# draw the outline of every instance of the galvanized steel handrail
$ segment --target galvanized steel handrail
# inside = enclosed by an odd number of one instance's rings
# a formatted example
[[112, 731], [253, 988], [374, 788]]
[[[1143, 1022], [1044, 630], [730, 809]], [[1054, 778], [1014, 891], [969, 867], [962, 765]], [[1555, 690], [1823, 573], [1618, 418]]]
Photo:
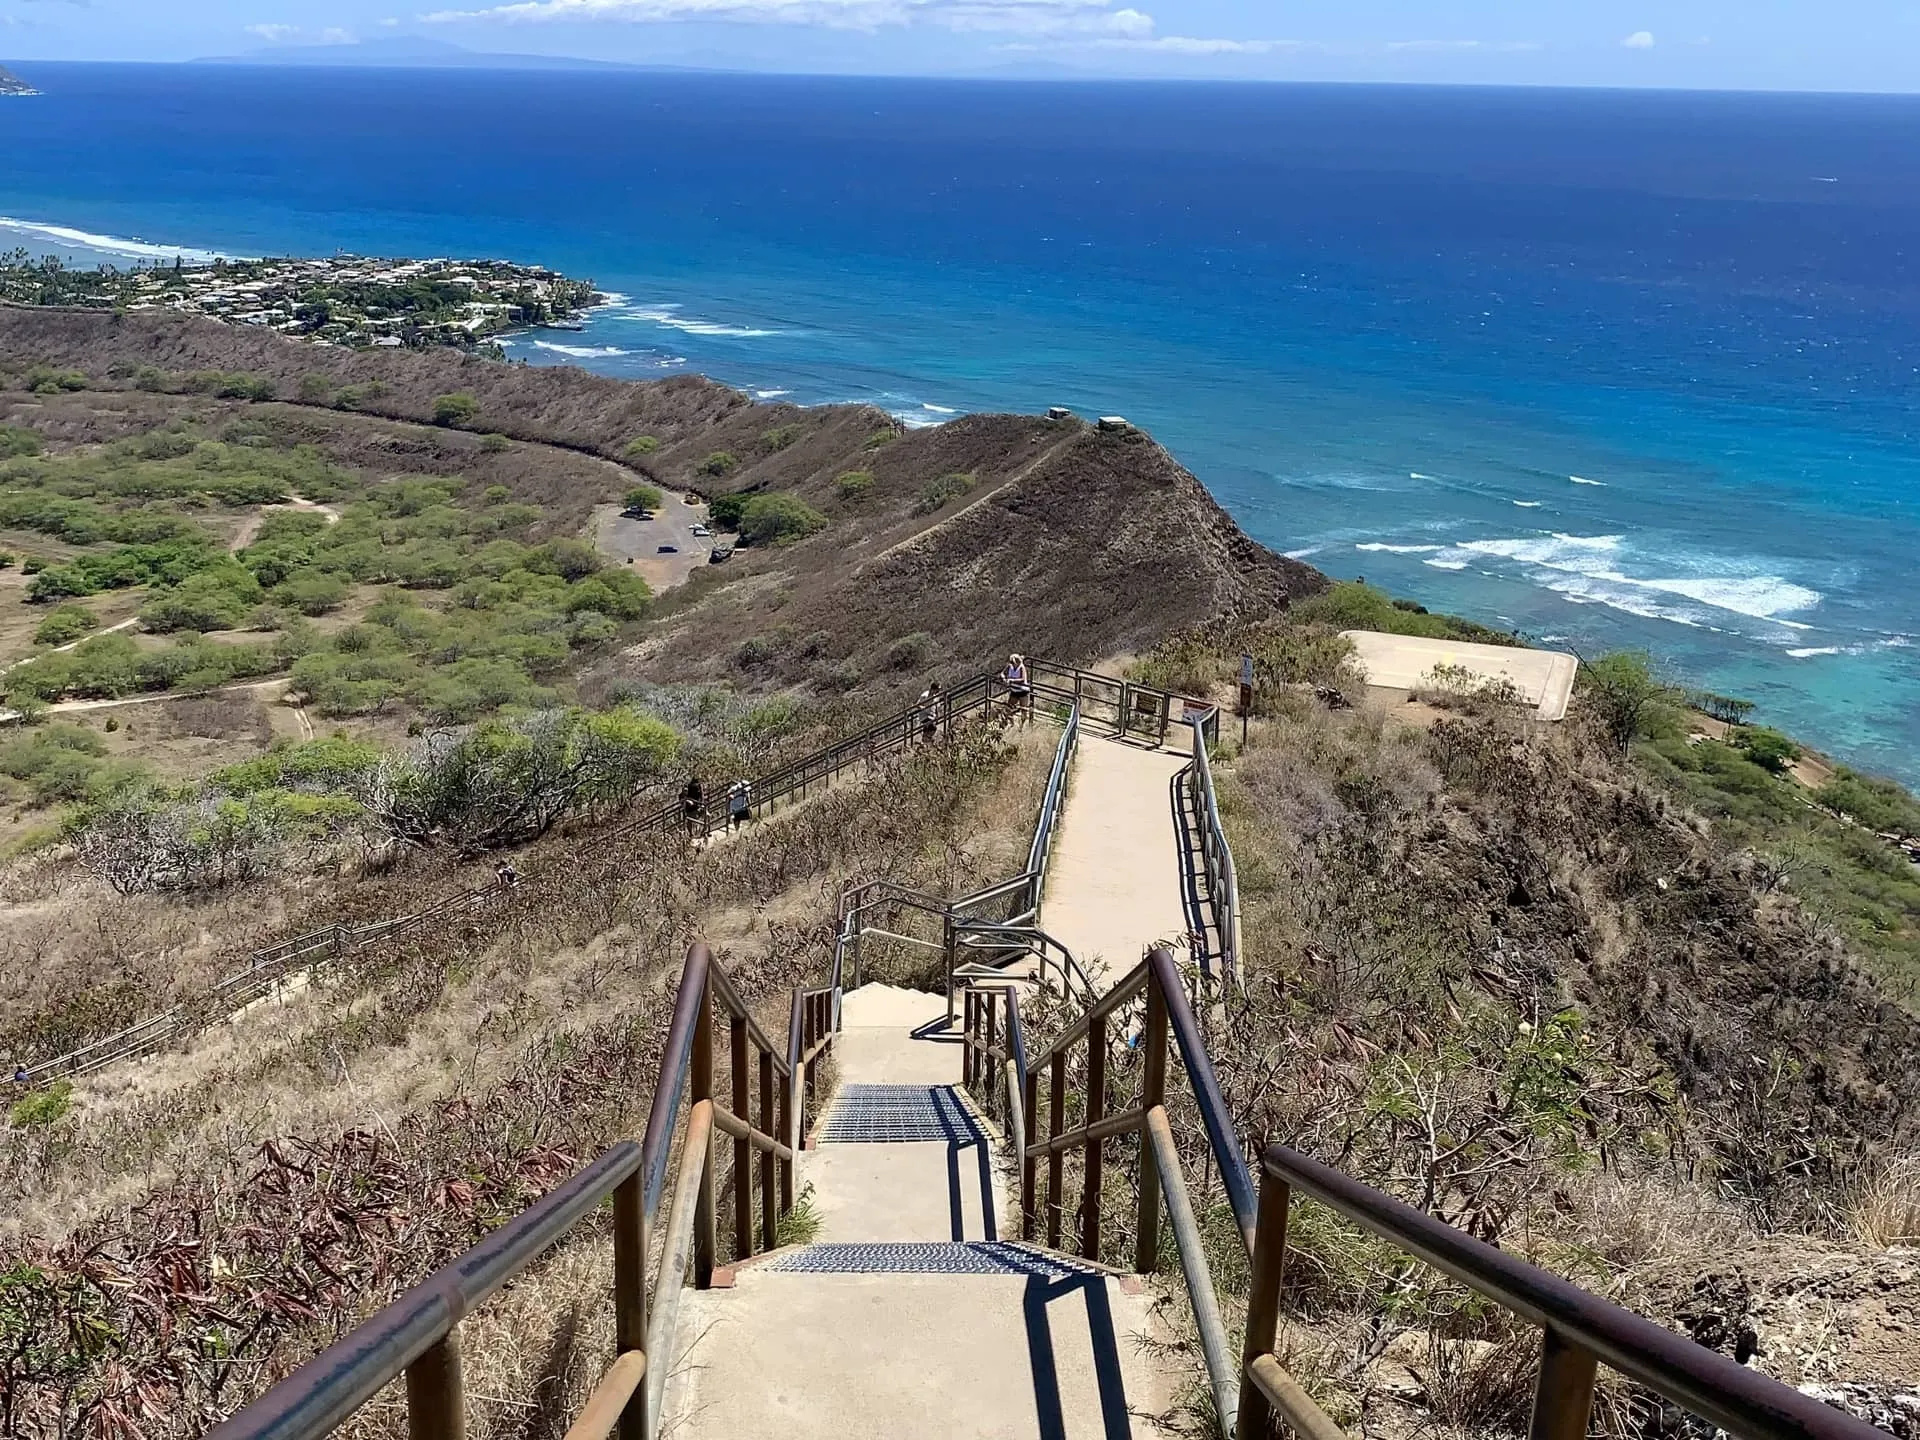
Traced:
[[1219, 812], [1204, 727], [1195, 724], [1193, 732], [1193, 760], [1188, 772], [1192, 803], [1200, 821], [1199, 838], [1207, 890], [1207, 902], [1212, 911], [1220, 948], [1221, 980], [1240, 989], [1245, 985], [1240, 969], [1241, 923], [1235, 863]]
[[[648, 1363], [671, 1350], [679, 1294], [690, 1259], [698, 1288], [711, 1284], [717, 1249], [716, 1178], [711, 1149], [715, 1128], [734, 1139], [734, 1251], [741, 1256], [755, 1253], [753, 1156], [759, 1157], [760, 1250], [774, 1246], [778, 1217], [792, 1207], [794, 1150], [772, 1132], [788, 1130], [805, 1106], [801, 1075], [830, 1041], [816, 1042], [802, 1068], [771, 1049], [731, 979], [702, 943], [688, 950], [643, 1142], [616, 1145], [487, 1238], [410, 1290], [213, 1430], [208, 1440], [320, 1440], [395, 1380], [406, 1377], [409, 1434], [419, 1440], [450, 1440], [465, 1433], [459, 1323], [611, 1198], [613, 1207], [616, 1357], [569, 1434], [575, 1440], [608, 1435], [616, 1426], [623, 1440], [650, 1440], [656, 1430], [666, 1366]], [[680, 1177], [650, 1308], [647, 1281], [649, 1237], [659, 1209], [683, 1093], [694, 1101], [678, 1152]], [[730, 1033], [731, 1108], [716, 1095], [715, 1030], [724, 1021]], [[753, 1056], [758, 1055], [759, 1124], [753, 1122]], [[803, 1000], [826, 992], [796, 992], [796, 1012]]]

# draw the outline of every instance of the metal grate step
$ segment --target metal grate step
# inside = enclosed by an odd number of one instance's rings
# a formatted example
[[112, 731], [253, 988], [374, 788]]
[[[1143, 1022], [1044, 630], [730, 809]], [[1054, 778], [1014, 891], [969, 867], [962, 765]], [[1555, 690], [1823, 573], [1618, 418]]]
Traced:
[[781, 1257], [763, 1267], [771, 1272], [819, 1274], [972, 1274], [1026, 1276], [1053, 1281], [1080, 1275], [1097, 1276], [1106, 1273], [1070, 1257], [1006, 1242], [983, 1241], [952, 1243], [925, 1242], [816, 1244]]
[[843, 1086], [815, 1134], [815, 1144], [944, 1142], [971, 1145], [985, 1139], [969, 1110], [952, 1087], [858, 1084]]

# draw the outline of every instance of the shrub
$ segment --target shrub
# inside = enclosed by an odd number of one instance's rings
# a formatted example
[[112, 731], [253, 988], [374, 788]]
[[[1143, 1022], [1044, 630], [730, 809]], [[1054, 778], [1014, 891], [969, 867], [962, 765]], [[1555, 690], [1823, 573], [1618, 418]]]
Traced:
[[732, 453], [724, 451], [715, 451], [700, 462], [699, 470], [708, 476], [717, 477], [725, 476], [738, 467], [738, 461]]
[[865, 442], [865, 448], [869, 450], [879, 449], [890, 443], [897, 438], [897, 431], [890, 428], [882, 428], [871, 433]]
[[874, 476], [868, 471], [851, 471], [841, 474], [835, 481], [836, 492], [842, 500], [854, 502], [868, 495], [874, 487]]
[[477, 398], [470, 393], [456, 392], [435, 397], [433, 408], [433, 418], [435, 425], [461, 427], [471, 424], [478, 415], [480, 408]]
[[1765, 727], [1742, 727], [1733, 732], [1731, 739], [1734, 746], [1755, 763], [1775, 774], [1786, 773], [1793, 762], [1801, 757], [1801, 749], [1793, 740], [1776, 730]]
[[788, 424], [770, 429], [762, 434], [761, 441], [762, 445], [768, 452], [778, 452], [792, 445], [801, 436], [802, 428], [799, 424]]
[[1876, 832], [1920, 837], [1920, 801], [1896, 782], [1866, 775], [1849, 768], [1843, 768], [1815, 794], [1820, 803]]
[[26, 785], [35, 804], [43, 805], [100, 798], [134, 779], [140, 767], [108, 758], [106, 743], [86, 726], [57, 722], [27, 732], [17, 732], [0, 744], [0, 773]]
[[915, 632], [891, 642], [886, 653], [886, 661], [890, 668], [899, 671], [908, 671], [922, 668], [928, 661], [934, 650], [934, 639], [928, 632]]
[[738, 530], [746, 503], [749, 497], [741, 494], [716, 497], [709, 506], [709, 517], [713, 525], [730, 530]]
[[490, 433], [482, 438], [480, 448], [483, 453], [496, 454], [507, 452], [511, 448], [510, 442], [506, 436], [496, 433]]
[[35, 633], [35, 643], [40, 645], [59, 646], [77, 641], [97, 627], [98, 620], [86, 606], [74, 602], [59, 606], [42, 620]]
[[296, 572], [274, 588], [273, 598], [276, 603], [287, 606], [309, 617], [325, 614], [343, 604], [352, 589], [348, 581], [336, 574], [309, 569]]
[[624, 448], [624, 454], [632, 459], [655, 453], [661, 446], [657, 438], [651, 435], [641, 435], [629, 442]]
[[736, 667], [745, 670], [756, 670], [772, 664], [779, 656], [779, 643], [771, 636], [754, 636], [743, 640], [735, 647], [732, 658]]
[[511, 492], [507, 486], [498, 484], [486, 486], [480, 497], [483, 504], [490, 507], [506, 503], [511, 497]]
[[139, 614], [147, 629], [162, 633], [179, 630], [209, 631], [238, 628], [262, 598], [260, 587], [250, 572], [235, 564], [194, 574], [176, 586], [153, 591]]
[[80, 391], [87, 388], [87, 377], [81, 372], [69, 370], [58, 370], [43, 364], [30, 369], [25, 378], [25, 387], [33, 394], [53, 394], [65, 391]]
[[310, 373], [302, 377], [299, 387], [299, 397], [303, 402], [324, 404], [332, 394], [333, 384], [327, 376], [315, 373]]
[[665, 498], [659, 488], [649, 485], [639, 485], [629, 488], [625, 495], [624, 502], [627, 506], [651, 510], [659, 508]]
[[160, 392], [165, 388], [166, 380], [165, 373], [154, 365], [145, 365], [138, 368], [134, 377], [135, 389], [152, 393]]
[[745, 503], [740, 516], [739, 530], [744, 539], [757, 544], [794, 542], [825, 527], [827, 523], [826, 517], [813, 509], [797, 496], [789, 493], [755, 495]]
[[43, 447], [41, 436], [29, 428], [0, 424], [0, 459], [39, 455]]
[[44, 1127], [53, 1124], [69, 1113], [72, 1105], [72, 1086], [70, 1081], [60, 1080], [44, 1088], [31, 1092], [14, 1103], [9, 1112], [9, 1123], [16, 1128]]
[[953, 501], [971, 492], [977, 484], [977, 477], [971, 473], [951, 473], [928, 483], [922, 488], [916, 507], [916, 513], [924, 515], [935, 513]]
[[580, 580], [597, 573], [603, 568], [604, 559], [590, 543], [569, 537], [549, 541], [530, 557], [530, 567], [545, 573], [559, 575], [570, 582]]

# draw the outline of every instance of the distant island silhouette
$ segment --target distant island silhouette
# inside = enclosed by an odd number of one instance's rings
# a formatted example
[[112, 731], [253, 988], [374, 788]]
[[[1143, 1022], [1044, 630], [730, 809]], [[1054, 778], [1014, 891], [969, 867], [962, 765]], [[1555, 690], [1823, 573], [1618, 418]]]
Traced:
[[41, 93], [32, 86], [8, 70], [4, 66], [0, 66], [0, 96], [32, 96]]

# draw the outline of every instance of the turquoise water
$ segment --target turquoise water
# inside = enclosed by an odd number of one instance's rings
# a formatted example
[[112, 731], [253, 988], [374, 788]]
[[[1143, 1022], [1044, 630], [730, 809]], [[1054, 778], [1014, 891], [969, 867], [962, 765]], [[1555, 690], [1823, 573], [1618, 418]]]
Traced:
[[515, 356], [642, 377], [696, 369], [769, 398], [874, 401], [917, 425], [980, 407], [1120, 413], [1153, 430], [1259, 539], [1327, 569], [1583, 651], [1643, 646], [1687, 681], [1759, 700], [1765, 717], [1861, 764], [1920, 781], [1920, 430], [1920, 102], [1913, 99], [1314, 87], [948, 83], [685, 75], [552, 75], [42, 66], [44, 97], [0, 108], [0, 241], [128, 258], [127, 241], [244, 253], [499, 254], [591, 276], [618, 297], [585, 330], [517, 338]]

